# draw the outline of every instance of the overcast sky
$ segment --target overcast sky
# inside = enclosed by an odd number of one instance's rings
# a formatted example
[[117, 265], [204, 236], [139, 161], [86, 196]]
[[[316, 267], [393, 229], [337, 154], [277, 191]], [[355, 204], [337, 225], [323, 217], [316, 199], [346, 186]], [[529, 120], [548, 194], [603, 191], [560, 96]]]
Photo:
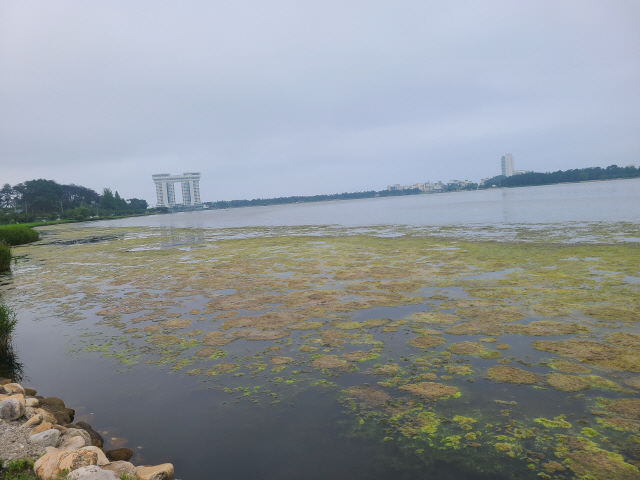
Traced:
[[202, 201], [384, 189], [387, 184], [460, 179], [478, 180], [500, 173], [500, 158], [506, 151], [514, 154], [515, 168], [539, 171], [640, 163], [640, 1], [561, 1], [387, 1], [366, 0], [280, 1], [45, 1], [1, 0], [0, 5], [0, 182], [13, 184], [35, 178], [116, 190], [125, 198], [136, 197], [155, 203], [154, 173], [201, 172]]

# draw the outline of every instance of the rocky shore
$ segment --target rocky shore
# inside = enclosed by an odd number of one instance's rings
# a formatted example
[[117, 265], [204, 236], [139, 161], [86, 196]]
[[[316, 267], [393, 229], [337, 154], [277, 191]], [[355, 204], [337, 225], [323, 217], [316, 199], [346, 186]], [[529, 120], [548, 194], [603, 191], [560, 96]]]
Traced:
[[103, 450], [103, 437], [85, 422], [73, 423], [75, 411], [67, 407], [60, 398], [38, 396], [36, 391], [9, 380], [0, 378], [0, 458], [7, 460], [22, 458], [30, 458], [34, 460], [34, 475], [41, 480], [57, 479], [84, 480], [172, 480], [174, 471], [173, 464], [135, 466], [129, 461], [134, 452], [126, 447], [113, 450]]

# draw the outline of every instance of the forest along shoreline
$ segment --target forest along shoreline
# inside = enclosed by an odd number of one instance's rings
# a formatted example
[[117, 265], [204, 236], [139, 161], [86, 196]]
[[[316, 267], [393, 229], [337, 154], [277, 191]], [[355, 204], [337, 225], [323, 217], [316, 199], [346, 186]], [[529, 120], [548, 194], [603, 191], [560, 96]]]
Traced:
[[102, 480], [173, 480], [174, 466], [169, 463], [154, 466], [148, 465], [136, 466], [129, 462], [133, 455], [133, 450], [126, 448], [103, 450], [104, 440], [101, 435], [85, 422], [79, 421], [74, 423], [75, 411], [65, 405], [64, 401], [55, 397], [45, 397], [38, 395], [36, 390], [15, 383], [12, 379], [0, 378], [0, 458], [9, 463], [3, 467], [7, 471], [9, 465], [16, 465], [18, 460], [25, 460], [19, 464], [42, 480], [67, 478], [71, 480], [93, 479], [98, 478]]

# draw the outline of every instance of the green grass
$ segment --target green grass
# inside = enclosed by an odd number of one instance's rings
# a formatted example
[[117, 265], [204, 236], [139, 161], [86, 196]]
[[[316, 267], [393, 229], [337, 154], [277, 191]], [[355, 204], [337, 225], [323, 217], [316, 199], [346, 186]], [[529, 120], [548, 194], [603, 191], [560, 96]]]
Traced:
[[5, 225], [0, 227], [0, 240], [10, 246], [23, 244], [33, 242], [39, 239], [39, 233], [25, 225]]
[[4, 242], [0, 240], [0, 273], [3, 272], [9, 271], [12, 258], [11, 247]]
[[7, 345], [17, 323], [17, 316], [13, 310], [8, 306], [4, 304], [0, 304], [0, 348]]
[[33, 459], [23, 458], [21, 459], [11, 460], [5, 463], [4, 461], [0, 459], [0, 466], [2, 469], [0, 472], [0, 479], [5, 480], [32, 480], [36, 478], [35, 474], [33, 470], [34, 463]]

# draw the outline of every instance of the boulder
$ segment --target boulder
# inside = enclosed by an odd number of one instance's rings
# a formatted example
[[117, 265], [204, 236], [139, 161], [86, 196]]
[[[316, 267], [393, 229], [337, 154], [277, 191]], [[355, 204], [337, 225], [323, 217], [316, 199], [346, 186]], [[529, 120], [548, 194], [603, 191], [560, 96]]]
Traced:
[[71, 437], [78, 436], [82, 437], [85, 441], [85, 445], [88, 446], [92, 445], [91, 437], [90, 436], [87, 432], [82, 429], [72, 428], [65, 428], [65, 436], [69, 438]]
[[60, 443], [57, 448], [62, 451], [71, 451], [78, 450], [83, 447], [87, 446], [84, 438], [80, 436], [74, 436], [72, 437], [65, 437]]
[[41, 410], [47, 411], [56, 418], [56, 423], [63, 425], [67, 424], [72, 423], [75, 415], [75, 410], [59, 405], [47, 403], [42, 403], [48, 399], [40, 400]]
[[131, 449], [127, 448], [121, 448], [117, 449], [109, 450], [105, 451], [106, 456], [112, 461], [127, 461], [131, 459], [134, 453]]
[[35, 408], [32, 413], [41, 415], [44, 421], [47, 421], [53, 424], [58, 423], [55, 416], [48, 411], [42, 408]]
[[27, 426], [35, 426], [40, 424], [43, 420], [41, 415], [34, 415], [29, 418], [29, 420], [24, 424]]
[[102, 466], [102, 470], [108, 470], [113, 471], [120, 477], [125, 474], [131, 477], [136, 478], [137, 473], [137, 469], [132, 463], [125, 461], [115, 461]]
[[37, 391], [33, 389], [26, 387], [24, 387], [25, 395], [32, 396], [33, 396], [37, 395]]
[[[45, 421], [41, 421], [38, 425], [31, 430], [31, 435], [34, 435], [43, 432], [47, 430], [53, 429], [53, 425], [49, 422]], [[34, 418], [36, 417], [31, 417]]]
[[97, 464], [99, 466], [105, 465], [109, 463], [109, 461], [102, 450], [100, 448], [90, 445], [92, 446], [86, 446], [79, 449], [79, 450], [84, 451], [88, 451], [96, 453], [98, 455], [98, 459]]
[[39, 445], [43, 447], [54, 446], [58, 443], [60, 435], [59, 431], [55, 429], [50, 429], [34, 434], [29, 437], [29, 442]]
[[74, 451], [70, 452], [64, 451], [54, 451], [56, 452], [47, 453], [35, 462], [34, 471], [39, 479], [44, 480], [55, 478], [61, 474], [64, 470], [71, 471], [76, 470], [82, 467], [97, 464], [97, 456], [94, 452], [84, 451]]
[[24, 415], [26, 411], [25, 405], [16, 398], [11, 397], [4, 400], [0, 401], [0, 419], [8, 420], [9, 421], [16, 420]]
[[92, 465], [93, 466], [88, 466], [82, 467], [70, 473], [66, 478], [69, 480], [119, 480], [119, 476], [115, 472], [101, 469], [100, 467]]
[[[97, 447], [102, 448], [104, 443], [104, 438], [87, 423], [82, 421], [80, 421], [75, 424], [76, 425], [88, 433], [91, 439], [91, 444]], [[124, 459], [127, 460], [129, 459]]]
[[11, 394], [20, 394], [25, 395], [25, 391], [23, 387], [20, 385], [16, 383], [8, 383], [4, 385], [3, 386], [6, 391], [7, 391]]
[[144, 466], [140, 466], [136, 468], [136, 472], [140, 480], [173, 480], [174, 469], [173, 465], [169, 463], [161, 464], [161, 465], [145, 467]]
[[65, 407], [64, 401], [56, 397], [48, 397], [46, 398], [42, 398], [39, 402], [43, 405], [49, 405]]
[[4, 385], [9, 383], [13, 383], [14, 382], [10, 379], [5, 378], [1, 377], [0, 378], [0, 386], [4, 386]]
[[31, 397], [27, 398], [26, 397], [25, 404], [28, 407], [34, 408], [38, 408], [40, 406], [39, 401], [38, 399]]

